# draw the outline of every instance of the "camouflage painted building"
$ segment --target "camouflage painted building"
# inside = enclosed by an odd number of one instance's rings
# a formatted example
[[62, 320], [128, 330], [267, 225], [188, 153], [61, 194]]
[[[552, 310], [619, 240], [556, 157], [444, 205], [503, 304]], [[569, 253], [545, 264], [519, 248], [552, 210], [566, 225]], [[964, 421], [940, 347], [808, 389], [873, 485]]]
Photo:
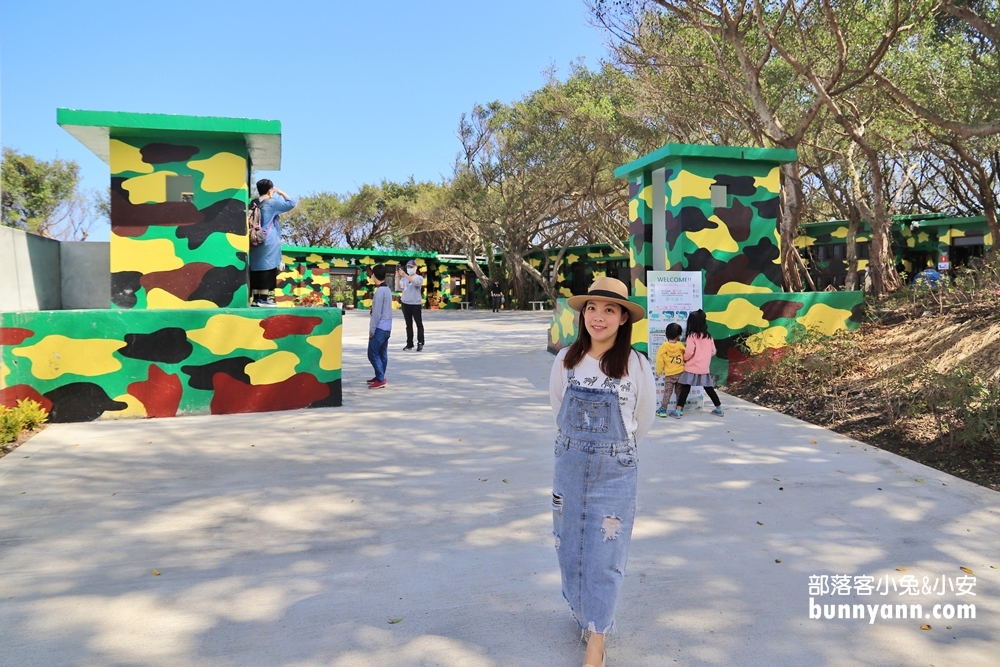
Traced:
[[[984, 216], [952, 217], [942, 214], [919, 214], [893, 217], [892, 225], [892, 247], [897, 268], [911, 278], [929, 265], [945, 272], [967, 264], [984, 254], [994, 244]], [[848, 221], [836, 220], [827, 222], [807, 223], [796, 240], [796, 246], [804, 259], [817, 288], [842, 287], [848, 271], [846, 242], [848, 234]], [[870, 227], [862, 222], [856, 235], [857, 268], [860, 273], [868, 266]]]
[[387, 284], [394, 294], [393, 307], [398, 309], [401, 291], [396, 283], [395, 270], [412, 258], [417, 262], [418, 270], [425, 278], [425, 307], [429, 307], [433, 297], [440, 297], [440, 309], [460, 309], [463, 303], [474, 304], [477, 296], [483, 289], [466, 259], [422, 251], [395, 251], [368, 249], [303, 247], [285, 246], [282, 250], [286, 271], [279, 273], [276, 300], [280, 308], [300, 305], [313, 294], [312, 300], [327, 305], [333, 305], [332, 294], [338, 284], [347, 297], [344, 301], [347, 308], [370, 308], [375, 288], [370, 272], [377, 263], [387, 266]]
[[[704, 308], [718, 351], [711, 370], [724, 383], [731, 363], [746, 358], [746, 354], [782, 347], [808, 329], [825, 333], [860, 326], [860, 293], [782, 293], [778, 223], [780, 195], [780, 164], [796, 160], [795, 150], [670, 144], [617, 169], [614, 175], [628, 179], [630, 198], [629, 275], [630, 299], [645, 306], [647, 293], [646, 274], [652, 270], [702, 271]], [[576, 338], [577, 317], [561, 300], [552, 319], [548, 348], [555, 352]], [[645, 351], [647, 347], [648, 323], [644, 320], [633, 326], [633, 345]]]
[[276, 121], [84, 111], [58, 109], [57, 122], [111, 166], [110, 307], [106, 310], [0, 312], [0, 404], [12, 406], [21, 398], [33, 398], [50, 410], [51, 421], [82, 421], [100, 418], [263, 411], [341, 405], [341, 312], [335, 309], [313, 309], [283, 314], [248, 307], [247, 269], [248, 241], [246, 218], [251, 168], [274, 170], [280, 168], [280, 123]]

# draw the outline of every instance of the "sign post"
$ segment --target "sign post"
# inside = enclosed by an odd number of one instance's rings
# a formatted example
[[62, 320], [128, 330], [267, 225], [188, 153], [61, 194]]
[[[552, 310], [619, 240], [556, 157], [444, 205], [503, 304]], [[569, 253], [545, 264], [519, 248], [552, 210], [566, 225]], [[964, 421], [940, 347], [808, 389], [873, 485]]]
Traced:
[[[666, 326], [671, 323], [678, 323], [682, 329], [686, 328], [687, 320], [690, 313], [703, 308], [702, 271], [648, 271], [647, 276], [648, 291], [647, 295], [649, 356], [655, 367], [656, 354], [661, 344], [666, 341], [665, 332]], [[701, 409], [704, 402], [704, 393], [701, 387], [692, 387], [684, 409]], [[663, 397], [664, 385], [661, 378], [657, 378], [656, 385], [658, 406]], [[676, 403], [672, 397], [670, 405]]]

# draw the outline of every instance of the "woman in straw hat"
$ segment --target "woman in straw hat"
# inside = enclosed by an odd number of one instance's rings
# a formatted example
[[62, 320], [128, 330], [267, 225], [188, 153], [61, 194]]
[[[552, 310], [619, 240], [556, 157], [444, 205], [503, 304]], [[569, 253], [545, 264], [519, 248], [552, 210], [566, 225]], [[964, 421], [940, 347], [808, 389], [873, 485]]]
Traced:
[[637, 483], [637, 446], [654, 422], [655, 386], [651, 366], [645, 357], [631, 348], [632, 324], [646, 317], [643, 307], [629, 301], [626, 285], [614, 278], [603, 277], [594, 282], [587, 294], [569, 298], [568, 305], [581, 313], [578, 340], [557, 355], [550, 377], [550, 397], [558, 428], [556, 443], [552, 502], [555, 542], [562, 578], [562, 591], [587, 641], [584, 666], [604, 666], [605, 634], [610, 630], [623, 581], [635, 510]]

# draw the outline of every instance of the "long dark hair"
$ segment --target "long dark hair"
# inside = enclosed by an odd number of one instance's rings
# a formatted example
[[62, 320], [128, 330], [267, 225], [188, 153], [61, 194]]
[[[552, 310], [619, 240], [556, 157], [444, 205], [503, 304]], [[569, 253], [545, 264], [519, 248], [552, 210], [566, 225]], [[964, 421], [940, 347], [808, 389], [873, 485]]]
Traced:
[[[609, 377], [619, 379], [627, 375], [629, 359], [632, 351], [631, 343], [632, 337], [632, 317], [631, 312], [619, 305], [623, 313], [627, 316], [625, 322], [619, 326], [613, 346], [602, 357], [600, 361], [600, 371]], [[579, 319], [579, 331], [578, 338], [569, 347], [563, 362], [565, 368], [570, 369], [578, 365], [591, 346], [592, 340], [584, 322], [582, 310]]]
[[689, 338], [693, 336], [700, 338], [706, 338], [711, 339], [712, 337], [708, 331], [706, 313], [700, 309], [690, 313], [687, 323], [686, 332], [686, 337]]

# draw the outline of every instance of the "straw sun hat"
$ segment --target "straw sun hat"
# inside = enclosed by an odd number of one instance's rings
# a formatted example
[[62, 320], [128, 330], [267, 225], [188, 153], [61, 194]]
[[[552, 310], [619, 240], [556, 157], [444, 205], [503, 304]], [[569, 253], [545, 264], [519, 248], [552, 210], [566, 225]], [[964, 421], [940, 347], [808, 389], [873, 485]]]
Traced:
[[617, 279], [609, 277], [601, 277], [594, 282], [586, 295], [571, 296], [567, 301], [568, 307], [581, 312], [588, 300], [599, 299], [617, 303], [630, 312], [632, 322], [638, 321], [646, 317], [646, 311], [642, 306], [628, 300], [628, 290], [624, 283]]

